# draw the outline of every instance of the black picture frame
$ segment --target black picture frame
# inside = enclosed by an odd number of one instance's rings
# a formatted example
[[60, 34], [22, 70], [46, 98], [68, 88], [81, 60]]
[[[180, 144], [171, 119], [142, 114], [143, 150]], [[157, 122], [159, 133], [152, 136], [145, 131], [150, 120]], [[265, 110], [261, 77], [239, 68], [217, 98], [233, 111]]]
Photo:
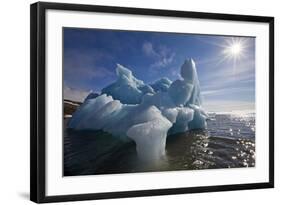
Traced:
[[[274, 188], [274, 18], [262, 16], [237, 15], [210, 13], [150, 9], [103, 6], [75, 4], [55, 3], [39, 2], [31, 5], [30, 10], [30, 73], [31, 77], [30, 86], [30, 108], [31, 112], [30, 115], [31, 119], [30, 124], [30, 199], [35, 202], [39, 203], [84, 200], [90, 200], [116, 198], [162, 195], [222, 191], [239, 190], [251, 189], [270, 188]], [[186, 188], [175, 188], [152, 190], [129, 191], [119, 192], [95, 193], [67, 195], [53, 196], [46, 196], [46, 172], [46, 157], [45, 153], [46, 149], [46, 137], [45, 139], [46, 129], [45, 125], [46, 107], [46, 83], [45, 76], [46, 72], [45, 63], [45, 42], [46, 32], [45, 28], [46, 22], [46, 9], [74, 11], [129, 14], [159, 16], [163, 16], [200, 19], [208, 19], [237, 21], [260, 22], [269, 24], [269, 108], [269, 182], [230, 185], [210, 186]]]

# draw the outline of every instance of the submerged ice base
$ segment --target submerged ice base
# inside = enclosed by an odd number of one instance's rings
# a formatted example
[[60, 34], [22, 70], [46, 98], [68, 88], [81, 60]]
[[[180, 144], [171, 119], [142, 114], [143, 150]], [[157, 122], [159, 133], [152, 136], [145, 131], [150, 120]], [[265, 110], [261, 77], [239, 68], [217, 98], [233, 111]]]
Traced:
[[165, 148], [167, 135], [181, 132], [185, 132], [192, 129], [202, 129], [206, 128], [206, 121], [207, 115], [201, 107], [201, 100], [200, 87], [195, 64], [192, 59], [187, 59], [181, 67], [181, 78], [173, 82], [166, 78], [163, 78], [148, 86], [142, 81], [135, 78], [130, 70], [118, 64], [116, 71], [118, 77], [117, 81], [104, 88], [100, 96], [90, 95], [73, 115], [68, 124], [68, 128], [79, 130], [102, 130], [110, 133], [116, 136], [127, 137], [135, 141], [138, 155], [141, 160], [150, 161], [155, 161], [165, 156]]

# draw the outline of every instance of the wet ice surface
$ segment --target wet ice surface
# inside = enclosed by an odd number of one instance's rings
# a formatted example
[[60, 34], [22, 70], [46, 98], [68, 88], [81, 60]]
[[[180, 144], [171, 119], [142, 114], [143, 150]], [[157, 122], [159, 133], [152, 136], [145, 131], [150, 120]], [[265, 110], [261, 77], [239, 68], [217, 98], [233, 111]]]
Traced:
[[102, 174], [125, 173], [153, 171], [190, 170], [204, 169], [227, 168], [250, 167], [255, 166], [255, 126], [254, 117], [235, 117], [228, 115], [214, 115], [208, 122], [208, 130], [195, 130], [168, 136], [166, 146], [166, 156], [152, 164], [142, 162], [138, 159], [135, 142], [130, 140], [125, 141], [115, 137], [108, 133], [101, 131], [77, 131], [66, 129], [64, 136], [64, 176], [85, 175]]

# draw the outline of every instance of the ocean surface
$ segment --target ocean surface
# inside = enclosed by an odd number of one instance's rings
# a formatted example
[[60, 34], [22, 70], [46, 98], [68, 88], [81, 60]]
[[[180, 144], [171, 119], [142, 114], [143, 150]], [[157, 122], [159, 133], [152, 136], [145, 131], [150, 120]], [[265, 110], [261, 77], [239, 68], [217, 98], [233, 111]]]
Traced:
[[[205, 130], [195, 130], [168, 136], [166, 146], [166, 156], [162, 159], [156, 162], [151, 163], [143, 162], [138, 159], [134, 142], [130, 140], [125, 140], [111, 135], [111, 134], [101, 131], [76, 131], [68, 129], [64, 129], [64, 163], [63, 168], [65, 176], [88, 175], [101, 174], [128, 173], [140, 172], [163, 171], [186, 170], [214, 169], [221, 168], [228, 168], [251, 167], [255, 167], [255, 117], [254, 113], [243, 116], [238, 116], [227, 114], [221, 114], [209, 113], [210, 118], [207, 122], [209, 128]], [[65, 127], [68, 120], [69, 119], [65, 119]]]

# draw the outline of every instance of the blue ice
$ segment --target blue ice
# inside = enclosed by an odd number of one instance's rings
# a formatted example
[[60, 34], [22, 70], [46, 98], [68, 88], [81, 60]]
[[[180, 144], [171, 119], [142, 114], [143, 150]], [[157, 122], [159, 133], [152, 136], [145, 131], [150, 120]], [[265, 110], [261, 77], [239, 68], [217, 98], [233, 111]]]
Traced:
[[201, 105], [201, 100], [200, 87], [195, 62], [191, 59], [186, 59], [181, 67], [180, 72], [181, 79], [178, 79], [172, 82], [167, 78], [163, 78], [150, 85], [148, 85], [134, 77], [132, 71], [117, 63], [116, 73], [118, 78], [115, 82], [102, 89], [102, 93], [98, 96], [91, 94], [77, 110], [73, 115], [68, 124], [68, 127], [77, 130], [102, 130], [110, 133], [116, 136], [127, 137], [135, 141], [138, 156], [141, 160], [148, 161], [157, 161], [165, 156], [165, 148], [167, 135], [176, 133], [185, 132], [192, 129], [205, 129], [207, 115], [204, 111]]

